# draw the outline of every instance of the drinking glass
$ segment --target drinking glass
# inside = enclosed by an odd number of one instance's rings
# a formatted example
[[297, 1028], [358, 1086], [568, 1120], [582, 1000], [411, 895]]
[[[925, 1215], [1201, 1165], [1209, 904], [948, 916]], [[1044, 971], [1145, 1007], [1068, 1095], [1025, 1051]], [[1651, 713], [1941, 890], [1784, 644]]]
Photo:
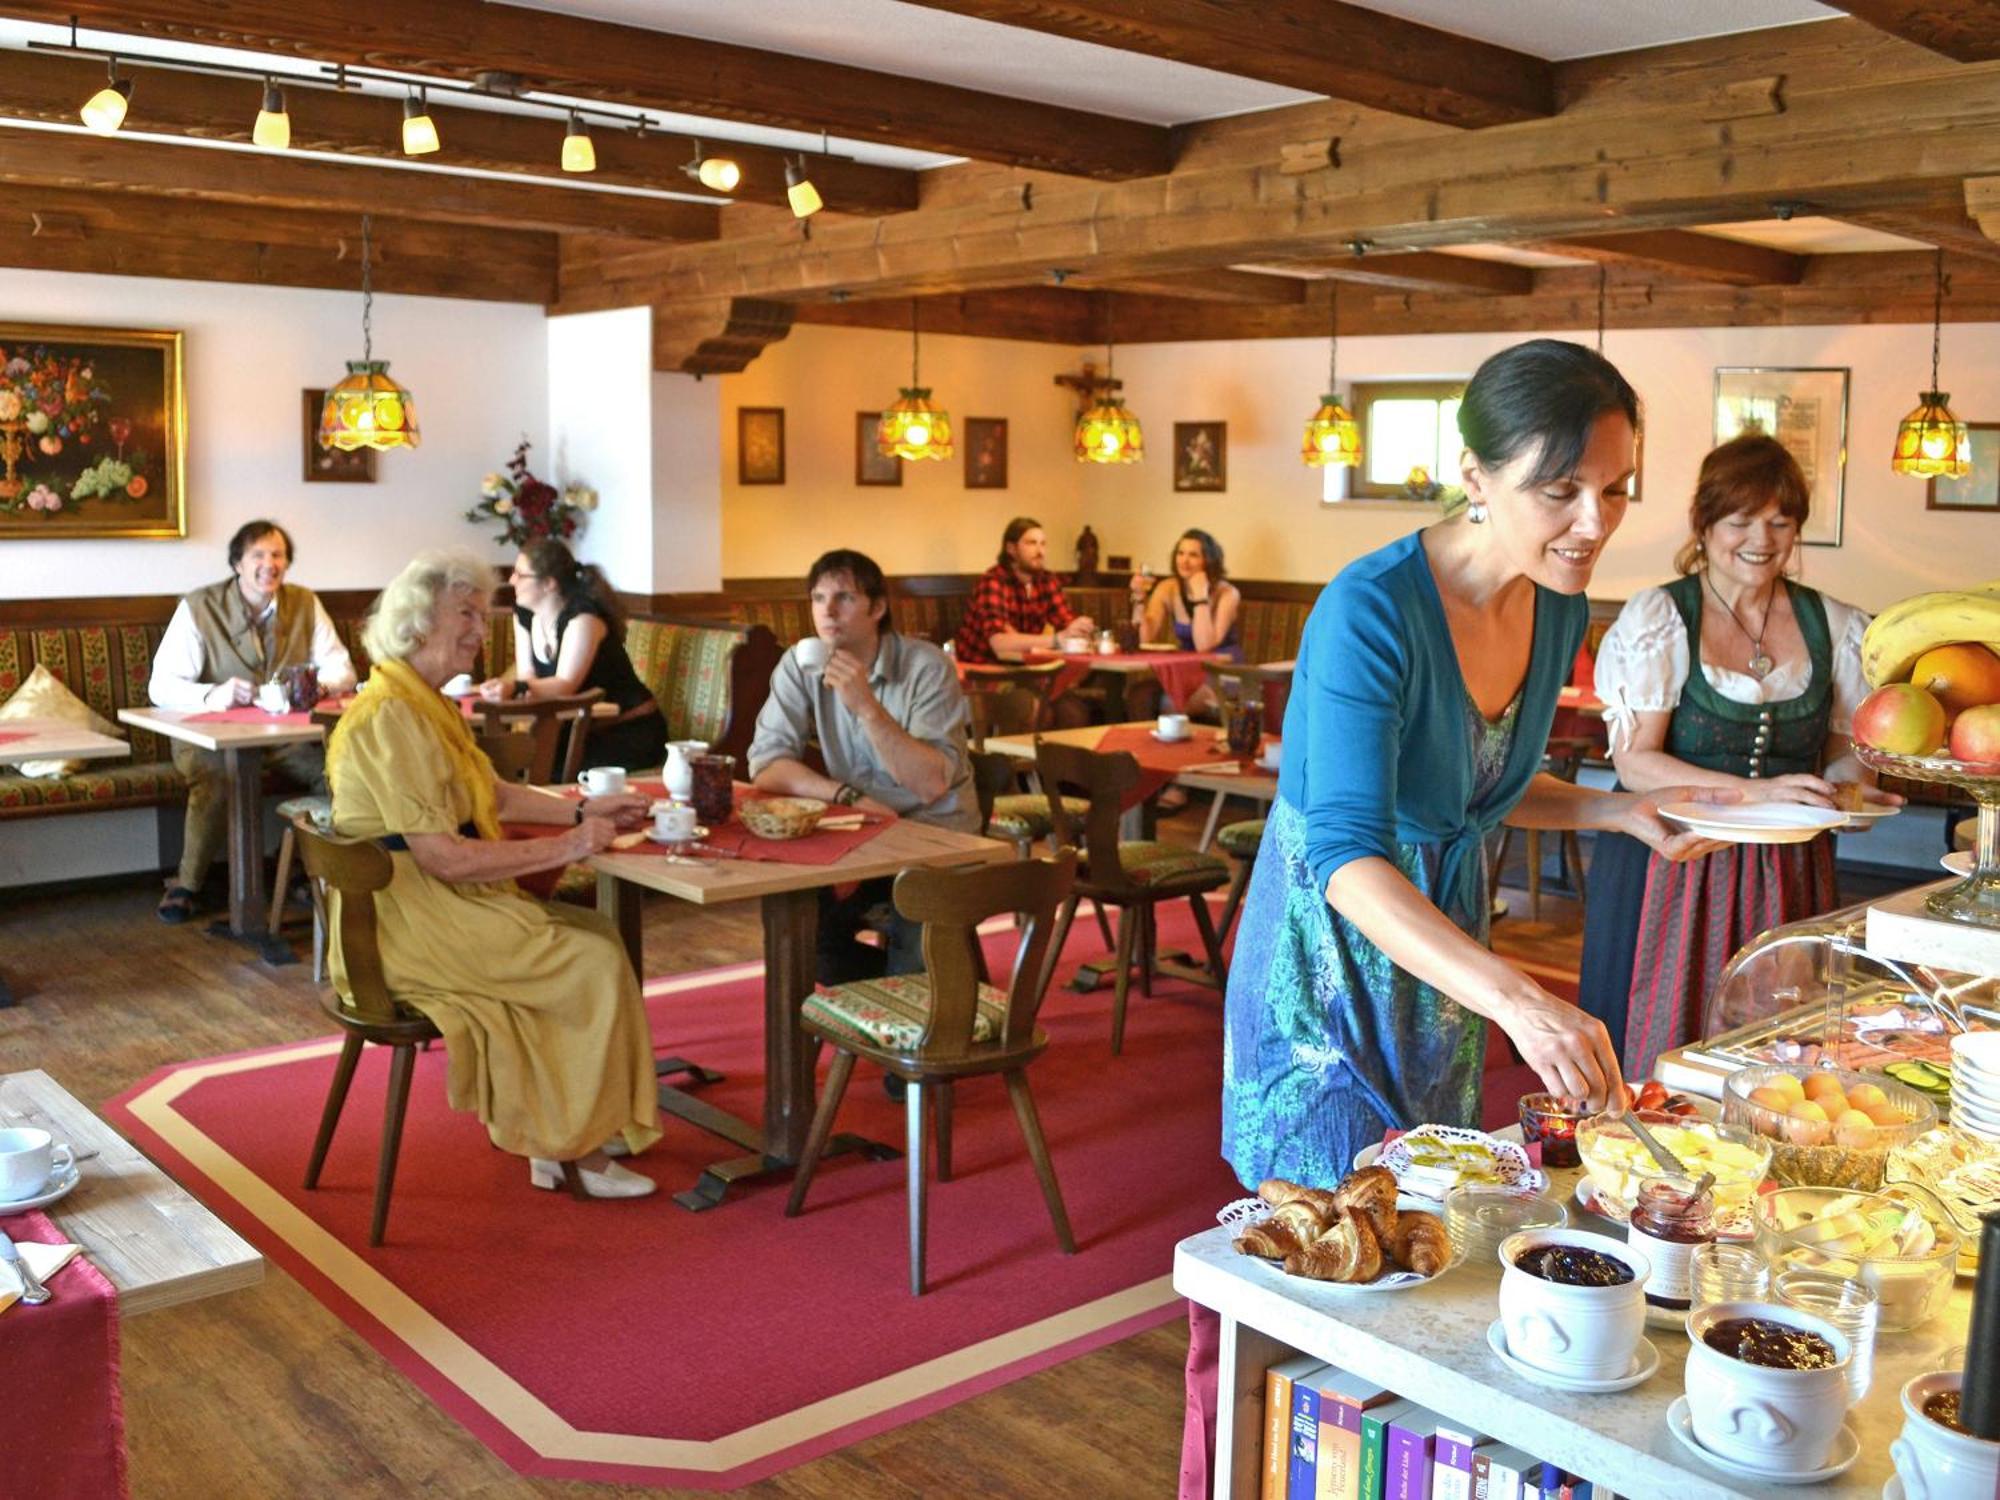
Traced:
[[310, 664], [286, 666], [277, 675], [284, 687], [290, 708], [295, 712], [304, 712], [313, 709], [319, 700], [318, 668]]
[[1226, 743], [1232, 754], [1242, 758], [1254, 757], [1257, 753], [1262, 739], [1263, 727], [1261, 698], [1231, 700], [1226, 707]]
[[1777, 1302], [1824, 1318], [1847, 1335], [1853, 1347], [1847, 1374], [1850, 1406], [1865, 1397], [1872, 1381], [1872, 1357], [1881, 1304], [1874, 1289], [1863, 1282], [1827, 1271], [1800, 1269], [1780, 1271], [1772, 1281], [1772, 1296]]
[[733, 769], [735, 756], [705, 752], [689, 756], [691, 775], [691, 797], [698, 821], [713, 830], [722, 828], [733, 812]]
[[1690, 1312], [1715, 1303], [1766, 1300], [1769, 1294], [1769, 1271], [1761, 1255], [1750, 1246], [1718, 1242], [1696, 1246], [1690, 1260]]

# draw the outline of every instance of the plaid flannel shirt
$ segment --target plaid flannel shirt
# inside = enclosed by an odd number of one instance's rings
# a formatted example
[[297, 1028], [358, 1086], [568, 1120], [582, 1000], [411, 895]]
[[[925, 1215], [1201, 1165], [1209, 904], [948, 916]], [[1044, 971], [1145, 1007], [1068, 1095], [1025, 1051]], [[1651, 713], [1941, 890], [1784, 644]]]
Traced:
[[1078, 616], [1069, 604], [1059, 581], [1051, 571], [1036, 572], [1024, 581], [1007, 565], [997, 564], [983, 572], [976, 581], [956, 641], [955, 651], [959, 662], [991, 663], [997, 660], [989, 642], [997, 633], [1032, 633], [1061, 630]]

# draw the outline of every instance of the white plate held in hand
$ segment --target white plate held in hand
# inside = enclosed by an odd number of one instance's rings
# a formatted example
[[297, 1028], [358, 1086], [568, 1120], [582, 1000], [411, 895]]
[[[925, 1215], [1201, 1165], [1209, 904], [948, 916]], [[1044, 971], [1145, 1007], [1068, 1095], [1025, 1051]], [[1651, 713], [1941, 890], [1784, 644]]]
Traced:
[[1839, 810], [1794, 803], [1715, 804], [1678, 801], [1659, 807], [1660, 816], [1708, 839], [1731, 843], [1770, 844], [1804, 842], [1847, 821], [1849, 815]]

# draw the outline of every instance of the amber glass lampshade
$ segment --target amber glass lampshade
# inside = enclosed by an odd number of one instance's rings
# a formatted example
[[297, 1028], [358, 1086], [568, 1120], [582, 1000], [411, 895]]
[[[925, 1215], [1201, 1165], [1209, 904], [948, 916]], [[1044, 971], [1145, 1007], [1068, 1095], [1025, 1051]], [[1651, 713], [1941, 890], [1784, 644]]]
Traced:
[[949, 413], [931, 406], [929, 387], [900, 388], [900, 398], [883, 413], [878, 424], [876, 442], [879, 454], [906, 460], [945, 459], [952, 457], [955, 451]]
[[92, 132], [109, 136], [119, 130], [125, 119], [134, 87], [130, 79], [118, 79], [114, 75], [106, 85], [87, 100], [80, 112], [82, 121]]
[[420, 435], [411, 394], [389, 377], [386, 361], [348, 361], [348, 375], [326, 393], [319, 425], [319, 444], [346, 452], [365, 447], [380, 450], [419, 446]]
[[1926, 478], [1961, 478], [1972, 470], [1967, 424], [1957, 419], [1948, 406], [1949, 394], [1933, 390], [1921, 393], [1919, 406], [1903, 418], [1899, 426], [1891, 468], [1895, 474]]
[[1301, 451], [1303, 463], [1311, 467], [1352, 467], [1359, 464], [1361, 456], [1361, 440], [1357, 422], [1332, 392], [1322, 396], [1321, 404], [1305, 425]]
[[1099, 400], [1083, 412], [1076, 425], [1074, 443], [1077, 461], [1111, 464], [1139, 462], [1143, 456], [1143, 436], [1139, 420], [1130, 410], [1118, 402], [1107, 398]]

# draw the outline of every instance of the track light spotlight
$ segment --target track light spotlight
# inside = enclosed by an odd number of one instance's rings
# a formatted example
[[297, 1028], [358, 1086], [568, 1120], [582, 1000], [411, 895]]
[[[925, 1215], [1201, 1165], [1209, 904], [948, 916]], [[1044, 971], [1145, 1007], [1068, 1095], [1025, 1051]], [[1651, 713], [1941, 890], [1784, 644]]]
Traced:
[[404, 154], [412, 156], [433, 153], [440, 149], [440, 139], [436, 124], [428, 114], [423, 91], [420, 89], [406, 97], [402, 130], [402, 147]]
[[803, 156], [786, 163], [787, 198], [795, 218], [808, 219], [824, 207], [823, 199], [807, 175]]
[[257, 146], [277, 150], [289, 149], [291, 134], [285, 96], [282, 89], [267, 80], [263, 92], [262, 103], [253, 128], [252, 140]]
[[107, 60], [108, 82], [83, 105], [80, 114], [83, 123], [96, 134], [109, 135], [118, 131], [124, 121], [133, 89], [132, 80], [117, 77], [115, 58]]
[[718, 192], [732, 192], [741, 181], [741, 168], [735, 160], [725, 157], [702, 156], [697, 145], [696, 161], [687, 169], [702, 185]]
[[586, 173], [595, 171], [596, 161], [593, 143], [586, 126], [579, 116], [573, 113], [569, 117], [568, 125], [561, 152], [561, 167], [565, 172]]

